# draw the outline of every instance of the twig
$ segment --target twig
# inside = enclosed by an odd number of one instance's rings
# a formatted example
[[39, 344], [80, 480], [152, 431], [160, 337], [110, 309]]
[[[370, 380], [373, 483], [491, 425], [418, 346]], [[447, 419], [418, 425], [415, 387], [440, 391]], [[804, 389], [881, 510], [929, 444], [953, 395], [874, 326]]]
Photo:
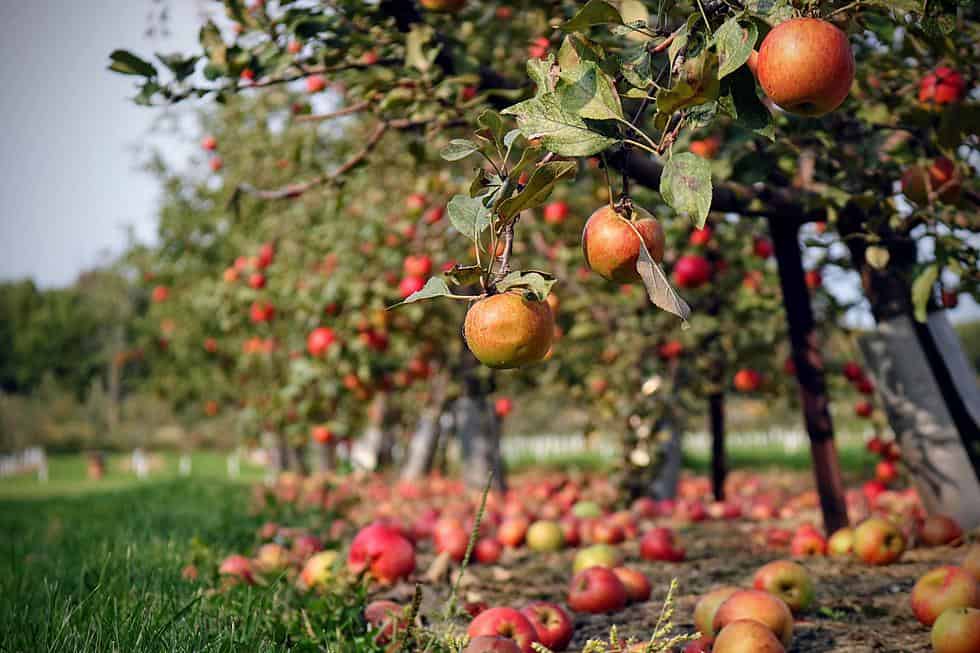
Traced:
[[369, 100], [367, 100], [351, 105], [330, 113], [315, 115], [307, 115], [299, 116], [294, 120], [299, 123], [316, 122], [321, 122], [328, 121], [332, 119], [357, 113], [365, 110], [369, 108], [371, 104]]

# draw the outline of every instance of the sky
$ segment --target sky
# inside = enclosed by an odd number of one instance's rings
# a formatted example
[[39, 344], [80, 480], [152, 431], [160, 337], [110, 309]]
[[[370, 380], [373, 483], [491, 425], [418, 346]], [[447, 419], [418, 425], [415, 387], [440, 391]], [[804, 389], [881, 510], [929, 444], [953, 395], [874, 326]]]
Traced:
[[[135, 94], [135, 79], [107, 71], [109, 52], [120, 47], [141, 54], [194, 50], [203, 9], [213, 4], [202, 0], [33, 0], [29, 2], [0, 1], [0, 89], [0, 113], [3, 117], [0, 151], [0, 280], [30, 278], [43, 287], [70, 285], [81, 271], [107, 261], [126, 247], [128, 228], [140, 241], [152, 241], [159, 193], [156, 180], [140, 170], [137, 147], [149, 144], [164, 153], [171, 162], [186, 161], [197, 141], [147, 135], [164, 110], [137, 106], [128, 100]], [[860, 291], [855, 275], [846, 275], [826, 282], [839, 296], [852, 298]], [[169, 36], [146, 37], [147, 26], [158, 24], [161, 7], [168, 9]], [[953, 319], [975, 319], [980, 313], [980, 307], [965, 297], [960, 308], [950, 314]], [[192, 116], [193, 107], [183, 106], [168, 110], [186, 118]], [[867, 324], [871, 317], [864, 312], [856, 321]]]

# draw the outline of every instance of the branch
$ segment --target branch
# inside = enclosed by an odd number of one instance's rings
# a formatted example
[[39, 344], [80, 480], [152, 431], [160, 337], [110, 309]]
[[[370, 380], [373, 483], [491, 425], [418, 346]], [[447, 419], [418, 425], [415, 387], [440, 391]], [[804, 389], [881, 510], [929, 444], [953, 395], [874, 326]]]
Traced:
[[357, 113], [365, 110], [369, 108], [371, 104], [369, 100], [365, 100], [330, 113], [315, 115], [302, 115], [295, 118], [295, 121], [299, 123], [307, 123], [324, 122], [336, 118]]

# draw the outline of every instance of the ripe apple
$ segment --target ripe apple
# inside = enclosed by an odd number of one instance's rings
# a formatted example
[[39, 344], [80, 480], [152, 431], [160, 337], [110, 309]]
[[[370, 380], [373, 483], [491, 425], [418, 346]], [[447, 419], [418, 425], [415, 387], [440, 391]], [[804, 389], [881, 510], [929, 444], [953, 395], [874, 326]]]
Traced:
[[531, 59], [541, 59], [546, 58], [550, 44], [549, 39], [545, 37], [538, 37], [533, 40], [528, 48], [528, 54]]
[[497, 533], [497, 541], [510, 548], [516, 548], [523, 544], [529, 528], [529, 521], [524, 517], [518, 516], [506, 519], [499, 527]]
[[781, 108], [791, 113], [808, 116], [821, 116], [837, 108], [848, 95], [854, 77], [855, 63], [847, 35], [829, 22], [811, 18], [796, 18], [780, 23], [767, 34], [760, 47], [757, 62], [757, 78], [767, 96]]
[[900, 558], [905, 548], [905, 540], [902, 534], [893, 523], [882, 518], [874, 517], [865, 521], [856, 527], [854, 531], [854, 552], [857, 557], [868, 564], [879, 565], [886, 565], [896, 561]]
[[248, 285], [252, 288], [257, 290], [265, 287], [266, 283], [266, 278], [264, 274], [256, 272], [249, 276]]
[[469, 542], [469, 534], [462, 526], [459, 522], [454, 522], [449, 527], [434, 531], [434, 540], [435, 550], [439, 553], [448, 553], [451, 558], [457, 562], [462, 562]]
[[300, 577], [304, 585], [308, 588], [313, 588], [326, 585], [332, 579], [334, 567], [339, 554], [335, 551], [322, 551], [313, 555], [306, 561], [300, 574]]
[[716, 634], [713, 627], [714, 618], [719, 606], [740, 589], [733, 586], [725, 586], [713, 590], [701, 597], [695, 605], [693, 620], [695, 628], [704, 637], [713, 638]]
[[307, 349], [311, 356], [317, 357], [324, 354], [336, 340], [336, 335], [332, 329], [325, 327], [318, 327], [309, 334], [307, 340]]
[[814, 591], [813, 582], [807, 570], [796, 562], [784, 560], [769, 563], [758, 570], [753, 579], [753, 587], [758, 590], [767, 591], [783, 600], [793, 613], [798, 613], [804, 611], [811, 605], [814, 599]]
[[420, 291], [425, 285], [425, 278], [414, 276], [406, 276], [399, 281], [398, 290], [399, 294], [403, 299], [408, 297], [414, 293]]
[[781, 599], [767, 592], [756, 590], [739, 590], [733, 594], [719, 606], [712, 623], [714, 632], [720, 634], [727, 625], [736, 621], [746, 619], [754, 620], [768, 627], [780, 640], [784, 646], [789, 646], [793, 633], [793, 618], [789, 608]]
[[854, 408], [855, 415], [862, 418], [869, 418], [873, 412], [873, 406], [868, 400], [861, 400], [855, 403]]
[[219, 574], [250, 585], [255, 583], [255, 579], [252, 561], [244, 555], [234, 554], [225, 558], [221, 563], [219, 567]]
[[415, 555], [413, 545], [393, 526], [380, 522], [375, 522], [359, 531], [352, 542], [348, 558], [348, 567], [355, 575], [369, 568], [373, 577], [382, 582], [390, 583], [410, 575], [415, 570]]
[[460, 10], [465, 4], [465, 0], [420, 0], [421, 6], [427, 10], [438, 12], [455, 12]]
[[854, 531], [850, 528], [841, 528], [832, 534], [827, 543], [827, 550], [829, 555], [835, 557], [849, 556], [853, 554], [854, 536]]
[[940, 66], [925, 76], [920, 82], [918, 96], [919, 102], [932, 107], [936, 107], [959, 102], [966, 95], [966, 82], [960, 73], [946, 66]]
[[406, 257], [403, 262], [403, 270], [405, 275], [411, 277], [426, 277], [430, 275], [432, 268], [432, 261], [430, 257], [426, 255], [411, 255]]
[[773, 246], [772, 241], [766, 238], [755, 238], [753, 245], [753, 252], [756, 257], [764, 259], [770, 258], [773, 254]]
[[499, 561], [502, 551], [502, 546], [497, 540], [490, 538], [482, 538], [477, 541], [474, 550], [474, 556], [477, 561], [482, 564], [494, 564]]
[[758, 390], [762, 383], [762, 377], [760, 373], [753, 369], [746, 368], [738, 371], [735, 375], [732, 383], [737, 391], [745, 393], [754, 392]]
[[519, 367], [542, 360], [551, 348], [554, 335], [554, 319], [547, 302], [527, 298], [521, 293], [505, 292], [487, 297], [472, 304], [467, 312], [464, 323], [464, 337], [470, 350], [478, 360], [488, 367], [504, 369]]
[[951, 608], [980, 608], [980, 588], [975, 578], [968, 572], [960, 567], [950, 566], [943, 566], [926, 573], [916, 583], [911, 592], [911, 608], [917, 619], [924, 625], [931, 626], [944, 610]]
[[507, 637], [489, 636], [479, 636], [471, 639], [469, 643], [462, 653], [521, 653], [522, 650], [514, 640]]
[[443, 217], [445, 213], [445, 207], [441, 206], [435, 206], [426, 210], [423, 216], [423, 221], [427, 224], [434, 224], [440, 221]]
[[980, 583], [980, 544], [973, 544], [967, 551], [962, 564], [963, 568], [973, 575], [976, 580]]
[[560, 550], [563, 545], [563, 535], [561, 527], [557, 522], [545, 520], [533, 522], [526, 532], [526, 541], [528, 548], [534, 551], [543, 552], [551, 552]]
[[572, 508], [572, 513], [575, 517], [582, 518], [594, 518], [599, 517], [602, 513], [600, 506], [594, 501], [583, 500], [575, 503]]
[[151, 294], [151, 298], [154, 303], [160, 303], [164, 302], [168, 299], [169, 295], [169, 288], [163, 285], [159, 285], [154, 287]]
[[625, 540], [625, 533], [623, 528], [619, 525], [608, 520], [599, 520], [593, 524], [591, 533], [593, 541], [599, 544], [605, 544], [609, 545], [618, 544]]
[[689, 236], [689, 244], [700, 247], [706, 246], [711, 240], [713, 233], [710, 226], [707, 225], [699, 229], [695, 229]]
[[214, 137], [209, 135], [204, 137], [201, 142], [202, 148], [207, 151], [214, 151], [217, 147], [217, 141]]
[[931, 641], [934, 653], [974, 653], [980, 650], [980, 610], [966, 607], [950, 608], [941, 613], [933, 625], [931, 633]]
[[327, 84], [326, 79], [321, 75], [315, 74], [306, 78], [306, 86], [307, 92], [312, 94], [321, 92], [326, 88]]
[[427, 197], [422, 193], [413, 193], [406, 197], [405, 204], [406, 208], [410, 214], [418, 216], [427, 205]]
[[958, 307], [958, 291], [945, 288], [941, 292], [941, 302], [943, 307], [947, 309], [952, 309]]
[[373, 628], [379, 631], [375, 638], [375, 642], [383, 644], [390, 641], [403, 620], [404, 616], [404, 608], [395, 602], [388, 600], [377, 600], [370, 603], [365, 607], [364, 614], [365, 621]]
[[537, 634], [533, 625], [517, 610], [507, 607], [494, 607], [481, 612], [470, 624], [466, 632], [472, 638], [483, 636], [505, 637], [513, 640], [519, 647], [522, 653], [533, 653], [532, 643], [538, 642]]
[[590, 567], [599, 566], [610, 568], [615, 568], [621, 564], [621, 553], [614, 547], [603, 544], [597, 544], [580, 550], [576, 555], [573, 562], [573, 572], [576, 574]]
[[783, 645], [773, 632], [765, 625], [751, 619], [740, 619], [730, 623], [720, 631], [711, 649], [712, 653], [786, 653]]
[[615, 612], [625, 607], [629, 596], [623, 584], [615, 573], [607, 567], [593, 566], [576, 573], [570, 584], [567, 602], [571, 609], [578, 612], [601, 613]]
[[706, 159], [714, 159], [717, 155], [721, 145], [721, 139], [717, 136], [710, 136], [703, 139], [693, 140], [690, 144], [689, 151], [697, 156]]
[[659, 356], [666, 360], [672, 360], [678, 358], [683, 353], [684, 349], [683, 345], [680, 341], [672, 340], [664, 343], [659, 346], [658, 351]]
[[275, 315], [275, 309], [273, 305], [267, 302], [256, 301], [250, 306], [250, 318], [253, 323], [261, 323], [271, 321]]
[[495, 400], [494, 406], [495, 412], [499, 418], [505, 418], [510, 415], [513, 409], [513, 401], [508, 397], [501, 397]]
[[280, 544], [272, 542], [268, 542], [259, 547], [254, 560], [255, 567], [264, 573], [277, 572], [287, 568], [290, 562], [288, 550]]
[[809, 557], [826, 555], [827, 547], [827, 543], [824, 537], [818, 532], [812, 529], [800, 528], [794, 535], [790, 543], [790, 548], [791, 552], [794, 557]]
[[710, 280], [712, 273], [712, 267], [708, 260], [701, 256], [697, 255], [686, 255], [678, 259], [673, 268], [673, 277], [674, 281], [679, 287], [687, 289], [696, 289], [704, 285]]
[[903, 194], [911, 201], [917, 204], [926, 204], [929, 200], [929, 191], [933, 192], [940, 201], [947, 203], [954, 204], [959, 200], [962, 189], [962, 178], [955, 164], [950, 159], [943, 157], [938, 157], [931, 162], [928, 167], [920, 166], [913, 166], [906, 170], [901, 179], [901, 186]]
[[664, 527], [658, 527], [650, 530], [642, 538], [640, 544], [640, 554], [643, 559], [650, 561], [682, 562], [686, 556], [685, 549], [677, 545], [673, 531]]
[[842, 371], [845, 378], [852, 382], [855, 382], [864, 377], [864, 373], [862, 367], [856, 362], [852, 361], [848, 361], [843, 365]]
[[875, 469], [875, 475], [877, 480], [886, 485], [893, 483], [898, 477], [898, 470], [894, 462], [888, 460], [884, 460], [877, 463]]
[[567, 203], [563, 201], [557, 201], [545, 204], [543, 211], [543, 216], [545, 223], [553, 225], [560, 225], [566, 221], [569, 211], [569, 207]]
[[626, 590], [629, 602], [642, 602], [648, 600], [652, 591], [652, 587], [646, 576], [641, 571], [626, 567], [615, 567], [612, 571], [619, 579]]
[[580, 524], [578, 519], [571, 515], [561, 518], [560, 524], [562, 529], [564, 543], [569, 547], [577, 547], [581, 543]]
[[530, 604], [520, 611], [525, 616], [535, 629], [539, 642], [549, 649], [556, 652], [565, 650], [573, 637], [573, 627], [572, 620], [564, 610], [556, 604], [541, 601]]
[[820, 271], [815, 269], [813, 270], [807, 270], [804, 275], [805, 279], [805, 285], [811, 290], [816, 290], [822, 286], [822, 275]]
[[582, 234], [582, 247], [586, 263], [589, 268], [605, 279], [622, 283], [629, 283], [641, 280], [636, 268], [640, 248], [639, 233], [651, 257], [659, 263], [664, 259], [665, 236], [662, 227], [647, 211], [638, 207], [633, 208], [633, 224], [609, 206], [603, 206], [594, 212], [587, 221]]
[[222, 157], [218, 156], [213, 156], [209, 161], [209, 165], [210, 169], [214, 172], [219, 172], [223, 167], [223, 161]]

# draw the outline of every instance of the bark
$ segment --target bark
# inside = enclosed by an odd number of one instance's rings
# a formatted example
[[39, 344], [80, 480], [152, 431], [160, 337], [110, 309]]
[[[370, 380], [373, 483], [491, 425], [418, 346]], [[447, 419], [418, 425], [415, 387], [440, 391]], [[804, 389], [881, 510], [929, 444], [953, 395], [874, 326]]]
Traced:
[[445, 397], [448, 384], [448, 380], [444, 375], [440, 374], [434, 378], [432, 386], [432, 394], [428, 403], [421, 411], [416, 429], [410, 441], [408, 454], [401, 475], [402, 479], [416, 479], [424, 476], [431, 472], [433, 465], [441, 434], [440, 419], [445, 409]]
[[284, 438], [281, 434], [270, 432], [266, 432], [262, 434], [263, 445], [267, 452], [268, 460], [268, 474], [274, 478], [286, 470], [288, 454], [286, 443]]
[[725, 398], [721, 392], [712, 394], [708, 397], [709, 407], [709, 421], [711, 437], [711, 454], [712, 488], [713, 494], [716, 501], [725, 501], [725, 492], [724, 487], [728, 470], [725, 447]]
[[502, 491], [506, 491], [505, 471], [500, 451], [500, 424], [486, 396], [482, 394], [474, 395], [464, 394], [455, 401], [453, 410], [457, 433], [460, 439], [462, 454], [464, 480], [469, 488], [480, 489], [486, 486], [487, 480], [492, 470], [494, 487]]
[[805, 283], [796, 222], [770, 216], [769, 225], [777, 261], [789, 332], [793, 361], [795, 366], [805, 424], [810, 441], [815, 478], [821, 505], [825, 530], [829, 534], [849, 525], [844, 488], [835, 441], [823, 366], [808, 289]]
[[676, 498], [682, 465], [682, 434], [675, 421], [668, 419], [662, 422], [660, 426], [661, 430], [666, 430], [669, 434], [669, 439], [662, 443], [662, 450], [663, 462], [650, 486], [652, 496], [657, 499], [672, 499]]
[[107, 429], [110, 435], [115, 434], [118, 430], [120, 415], [122, 375], [124, 363], [120, 360], [125, 344], [125, 334], [122, 326], [117, 326], [114, 333], [112, 351], [109, 357], [109, 365], [107, 385], [108, 400], [106, 410], [106, 421]]
[[331, 471], [335, 468], [336, 462], [336, 451], [333, 443], [326, 443], [312, 442], [311, 444], [314, 460], [314, 468], [317, 473], [326, 473]]
[[387, 394], [379, 391], [374, 398], [368, 412], [368, 425], [361, 439], [355, 442], [352, 454], [352, 458], [354, 463], [368, 470], [375, 471], [390, 463], [393, 445], [393, 435], [389, 427], [389, 406]]

